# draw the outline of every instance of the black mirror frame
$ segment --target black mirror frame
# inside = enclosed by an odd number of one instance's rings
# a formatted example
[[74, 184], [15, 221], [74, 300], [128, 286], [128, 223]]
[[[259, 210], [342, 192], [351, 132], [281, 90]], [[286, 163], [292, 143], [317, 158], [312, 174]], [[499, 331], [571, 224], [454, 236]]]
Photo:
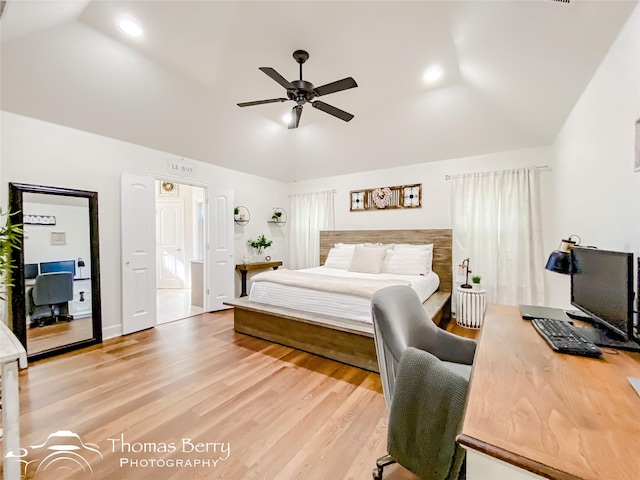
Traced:
[[14, 268], [10, 296], [11, 296], [10, 326], [15, 334], [27, 351], [29, 361], [33, 361], [97, 344], [102, 342], [101, 298], [100, 291], [99, 233], [98, 228], [98, 192], [16, 183], [9, 183], [9, 206], [10, 212], [15, 212], [12, 216], [12, 223], [23, 224], [23, 193], [35, 193], [87, 198], [89, 202], [89, 219], [91, 260], [92, 314], [92, 326], [93, 334], [92, 338], [53, 348], [29, 355], [27, 340], [24, 266], [23, 235], [19, 236], [20, 249], [13, 249], [11, 257]]

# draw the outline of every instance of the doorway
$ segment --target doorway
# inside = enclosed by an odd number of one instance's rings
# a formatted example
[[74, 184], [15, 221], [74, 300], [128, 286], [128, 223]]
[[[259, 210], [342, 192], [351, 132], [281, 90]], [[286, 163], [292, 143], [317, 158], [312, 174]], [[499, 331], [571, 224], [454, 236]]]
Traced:
[[156, 287], [157, 323], [159, 324], [181, 319], [204, 312], [204, 288], [206, 275], [205, 250], [205, 238], [207, 229], [205, 210], [205, 188], [169, 180], [156, 180]]

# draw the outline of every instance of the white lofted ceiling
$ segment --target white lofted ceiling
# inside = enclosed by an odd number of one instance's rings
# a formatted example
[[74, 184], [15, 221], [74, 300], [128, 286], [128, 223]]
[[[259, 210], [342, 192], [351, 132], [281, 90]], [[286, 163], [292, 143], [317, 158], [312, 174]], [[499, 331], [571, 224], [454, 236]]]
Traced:
[[[1, 17], [1, 109], [281, 181], [293, 181], [551, 144], [614, 39], [638, 2], [577, 0], [565, 3], [550, 0], [512, 1], [105, 1], [9, 0]], [[236, 103], [284, 96], [285, 90], [257, 68], [271, 66], [290, 81], [298, 78], [298, 66], [291, 55], [295, 49], [308, 50], [310, 57], [303, 67], [303, 78], [319, 86], [351, 75], [360, 87], [321, 97], [323, 101], [355, 115], [348, 124], [306, 104], [299, 129], [288, 130], [281, 118], [295, 103], [289, 102], [239, 108]], [[140, 38], [125, 37], [116, 26], [122, 16], [134, 17], [145, 30]], [[426, 86], [421, 77], [426, 68], [437, 62], [446, 72], [440, 83]]]

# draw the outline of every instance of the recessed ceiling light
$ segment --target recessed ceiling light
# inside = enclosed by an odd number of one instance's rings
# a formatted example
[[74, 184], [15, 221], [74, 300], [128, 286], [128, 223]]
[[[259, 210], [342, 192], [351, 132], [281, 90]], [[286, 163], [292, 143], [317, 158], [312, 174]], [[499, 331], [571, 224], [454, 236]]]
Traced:
[[441, 67], [437, 65], [433, 65], [425, 70], [423, 77], [423, 80], [428, 83], [434, 83], [441, 79], [444, 73]]
[[122, 19], [118, 24], [119, 29], [123, 32], [131, 36], [136, 37], [142, 35], [143, 31], [140, 25], [136, 22], [130, 19]]
[[284, 114], [282, 118], [283, 122], [288, 125], [291, 121], [292, 119], [292, 115], [289, 111], [288, 113]]

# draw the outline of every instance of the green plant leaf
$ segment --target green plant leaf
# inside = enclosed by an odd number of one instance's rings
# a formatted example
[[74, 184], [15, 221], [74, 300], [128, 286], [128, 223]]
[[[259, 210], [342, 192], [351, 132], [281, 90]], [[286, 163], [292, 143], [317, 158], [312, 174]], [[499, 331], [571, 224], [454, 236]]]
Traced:
[[0, 300], [6, 300], [5, 295], [7, 288], [13, 286], [12, 279], [12, 274], [17, 265], [12, 265], [11, 257], [12, 251], [21, 247], [21, 240], [23, 233], [22, 224], [16, 224], [12, 223], [12, 217], [16, 212], [7, 212], [7, 214], [3, 214], [6, 218], [4, 226], [0, 227]]

